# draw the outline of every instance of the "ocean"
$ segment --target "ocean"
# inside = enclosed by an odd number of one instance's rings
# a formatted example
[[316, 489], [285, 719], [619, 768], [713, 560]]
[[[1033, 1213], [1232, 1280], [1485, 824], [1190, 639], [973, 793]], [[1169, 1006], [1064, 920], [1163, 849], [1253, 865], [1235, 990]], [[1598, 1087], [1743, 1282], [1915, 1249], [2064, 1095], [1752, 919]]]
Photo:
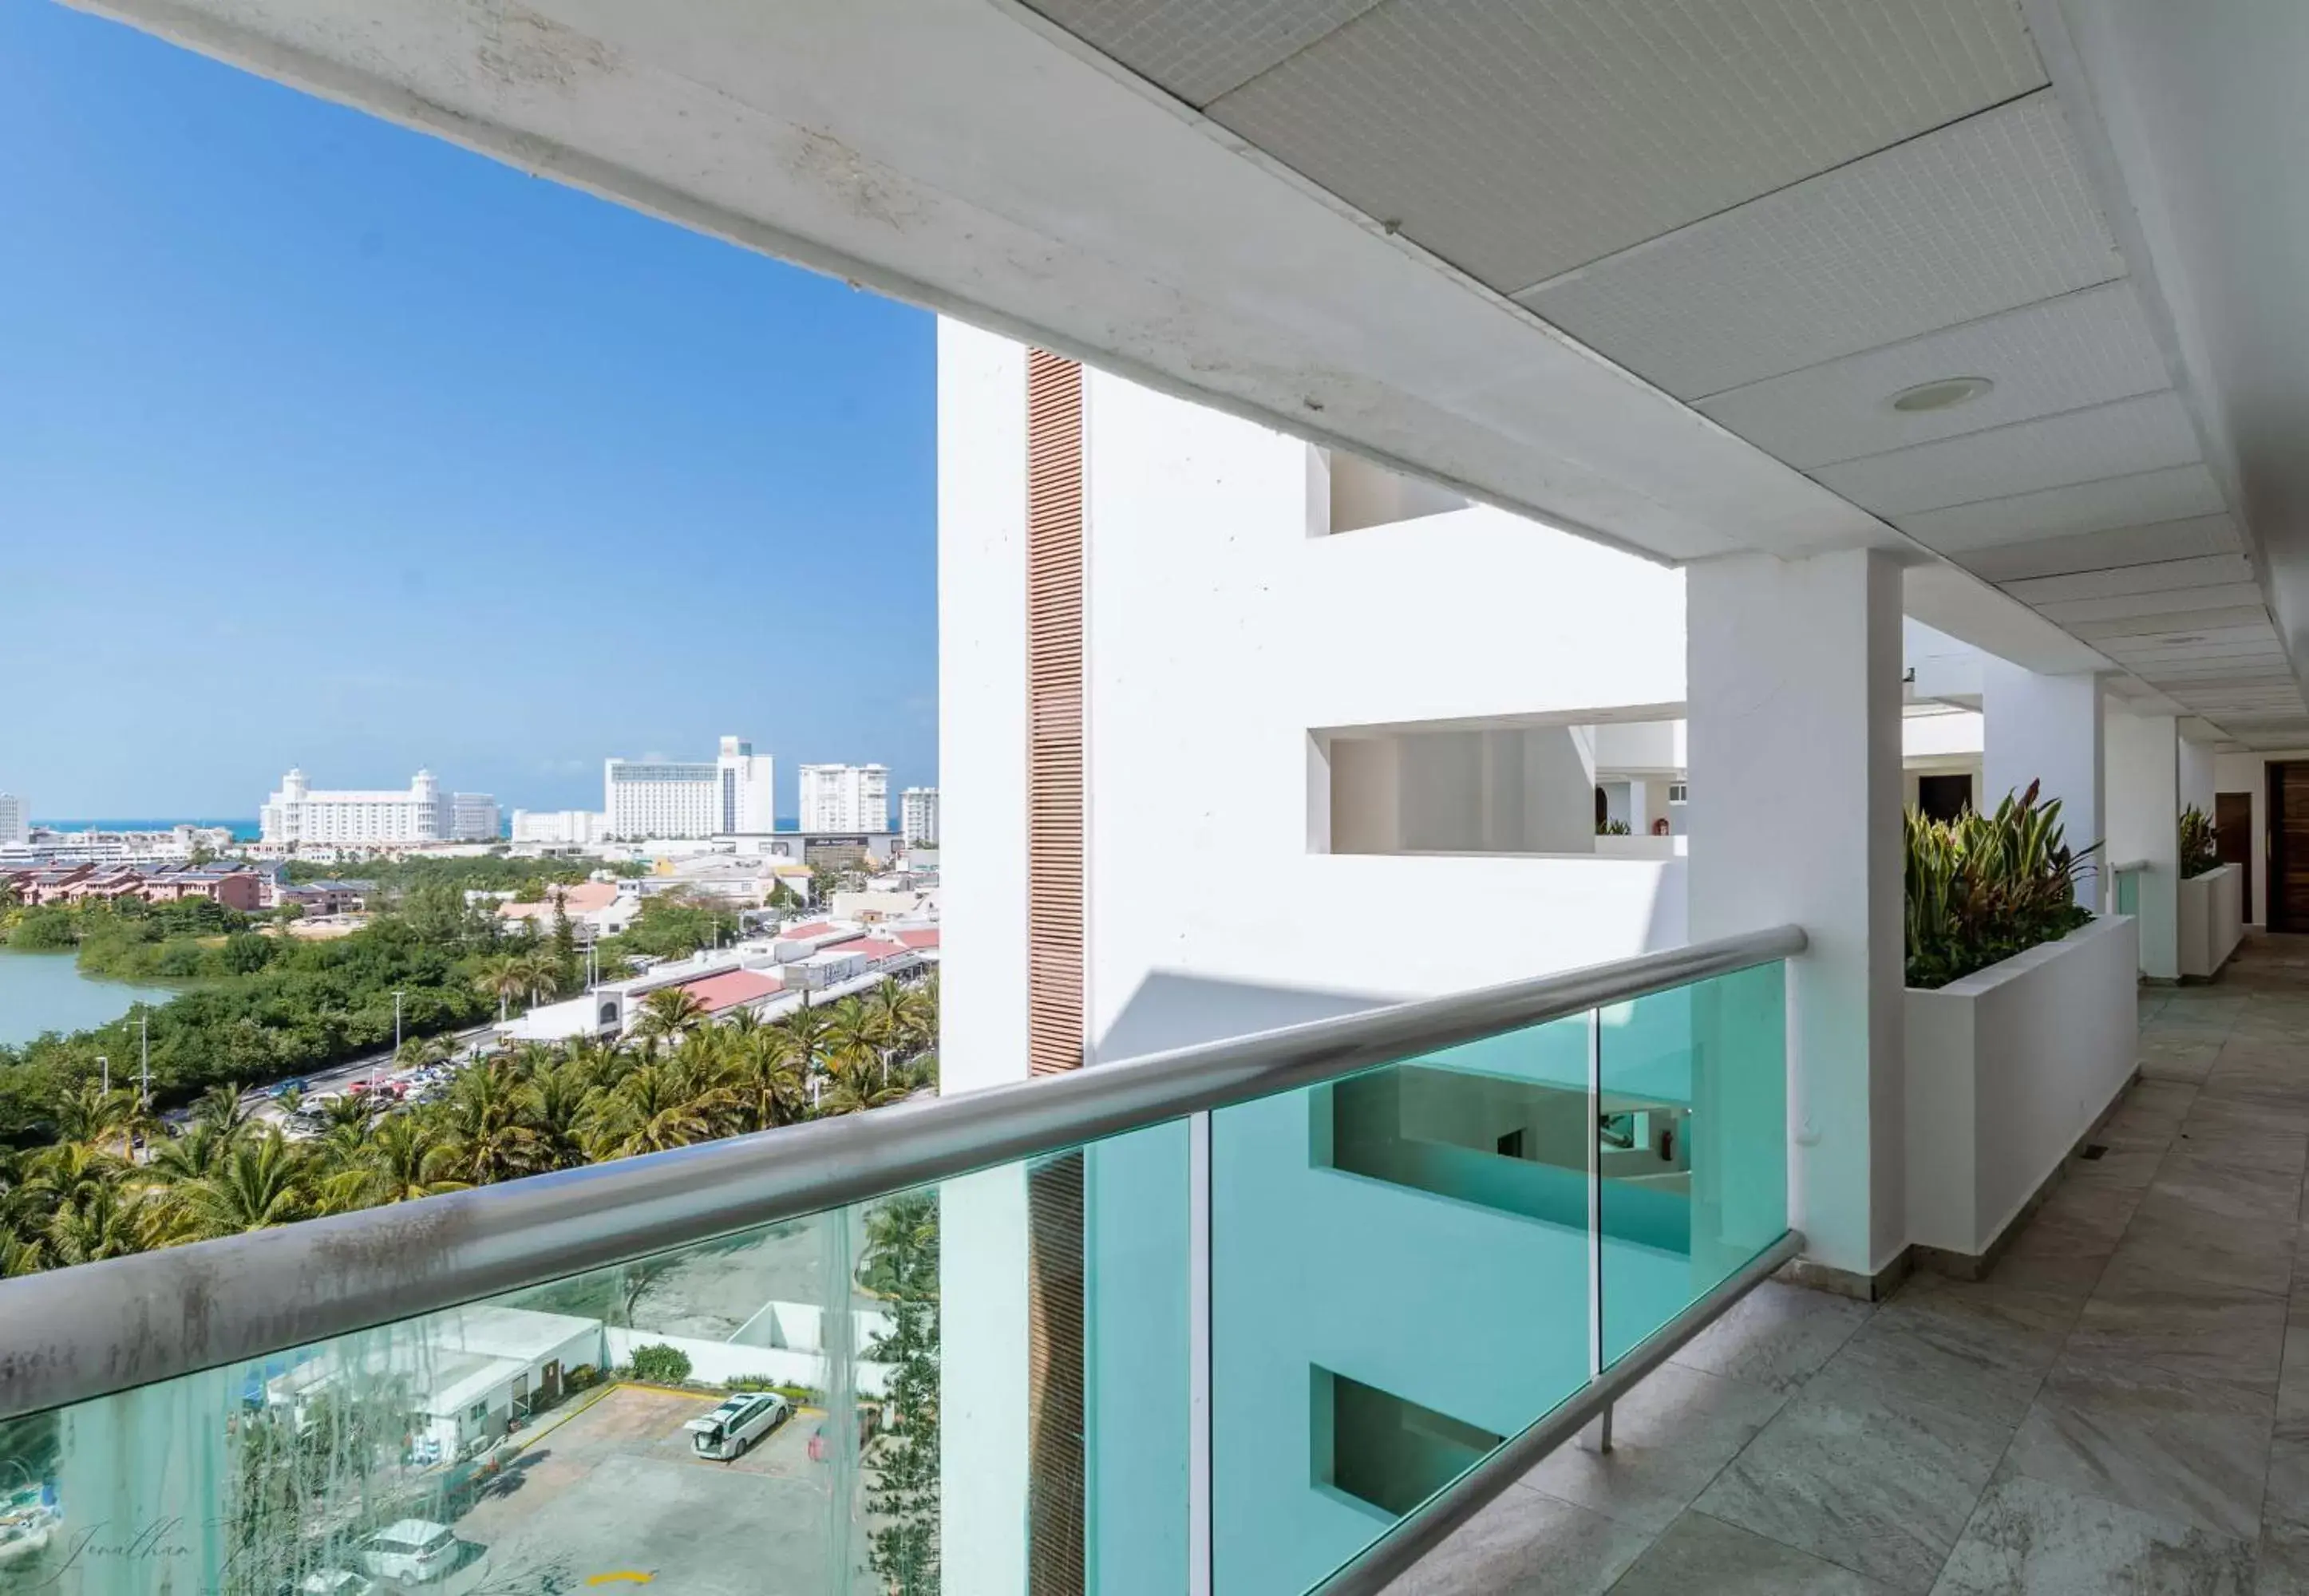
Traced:
[[65, 832], [88, 831], [166, 831], [182, 824], [205, 828], [229, 828], [237, 841], [256, 841], [262, 834], [257, 819], [189, 818], [113, 818], [72, 819], [35, 818], [30, 824], [33, 827]]

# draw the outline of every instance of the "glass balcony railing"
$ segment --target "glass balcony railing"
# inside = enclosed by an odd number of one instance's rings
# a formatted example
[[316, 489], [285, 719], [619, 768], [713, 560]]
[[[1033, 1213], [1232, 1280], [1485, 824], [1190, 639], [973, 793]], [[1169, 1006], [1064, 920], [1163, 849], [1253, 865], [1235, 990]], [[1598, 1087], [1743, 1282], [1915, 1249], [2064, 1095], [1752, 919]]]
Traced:
[[2113, 912], [2122, 915], [2137, 915], [2140, 911], [2140, 893], [2141, 880], [2148, 868], [2146, 863], [2127, 863], [2113, 866]]
[[[1268, 1592], [1318, 1589], [1486, 1494], [1485, 1474], [1601, 1404], [1617, 1378], [1719, 1308], [1794, 1247], [1787, 1232], [1782, 955], [1803, 945], [1793, 931], [1306, 1027], [1013, 1088], [403, 1206], [392, 1227], [367, 1214], [0, 1284], [0, 1322], [38, 1325], [0, 1377], [0, 1592], [241, 1593], [556, 1592], [641, 1583], [671, 1591]], [[462, 1280], [515, 1283], [442, 1305]], [[446, 1264], [414, 1266], [393, 1250], [431, 1246]]]

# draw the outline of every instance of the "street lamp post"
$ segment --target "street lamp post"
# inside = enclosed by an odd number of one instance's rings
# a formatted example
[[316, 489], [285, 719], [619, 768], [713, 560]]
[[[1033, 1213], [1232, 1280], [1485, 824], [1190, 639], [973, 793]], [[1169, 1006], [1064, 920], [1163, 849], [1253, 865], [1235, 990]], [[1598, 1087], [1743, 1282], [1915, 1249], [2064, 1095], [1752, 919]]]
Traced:
[[149, 1030], [149, 1014], [139, 1012], [140, 1033], [140, 1091], [143, 1107], [148, 1110], [150, 1107]]
[[107, 1097], [109, 1092], [109, 1070], [108, 1057], [100, 1055], [97, 1057], [100, 1067], [100, 1092]]
[[394, 1000], [394, 1017], [395, 1055], [397, 1060], [402, 1043], [402, 1001], [405, 992], [397, 988], [393, 994]]

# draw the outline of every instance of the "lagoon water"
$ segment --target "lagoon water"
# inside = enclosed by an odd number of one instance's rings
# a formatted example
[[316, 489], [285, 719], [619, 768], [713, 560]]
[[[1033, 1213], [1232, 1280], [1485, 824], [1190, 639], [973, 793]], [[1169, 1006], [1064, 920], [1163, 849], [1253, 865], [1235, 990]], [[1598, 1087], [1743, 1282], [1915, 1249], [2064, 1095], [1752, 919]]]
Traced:
[[21, 1045], [48, 1031], [68, 1032], [99, 1025], [125, 1014], [136, 1003], [162, 1004], [177, 995], [173, 989], [147, 988], [82, 976], [72, 953], [25, 953], [0, 948], [0, 1044]]

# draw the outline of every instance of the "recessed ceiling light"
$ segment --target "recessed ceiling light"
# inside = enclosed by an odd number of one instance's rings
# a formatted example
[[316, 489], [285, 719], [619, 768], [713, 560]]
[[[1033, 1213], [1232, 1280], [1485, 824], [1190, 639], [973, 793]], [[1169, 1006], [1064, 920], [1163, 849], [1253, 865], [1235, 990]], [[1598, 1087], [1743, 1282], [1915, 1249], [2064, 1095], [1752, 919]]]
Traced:
[[1973, 401], [1991, 392], [1993, 386], [1992, 380], [1976, 375], [1937, 380], [1914, 386], [1894, 394], [1889, 401], [1891, 409], [1903, 413], [1932, 412], [1945, 410]]

